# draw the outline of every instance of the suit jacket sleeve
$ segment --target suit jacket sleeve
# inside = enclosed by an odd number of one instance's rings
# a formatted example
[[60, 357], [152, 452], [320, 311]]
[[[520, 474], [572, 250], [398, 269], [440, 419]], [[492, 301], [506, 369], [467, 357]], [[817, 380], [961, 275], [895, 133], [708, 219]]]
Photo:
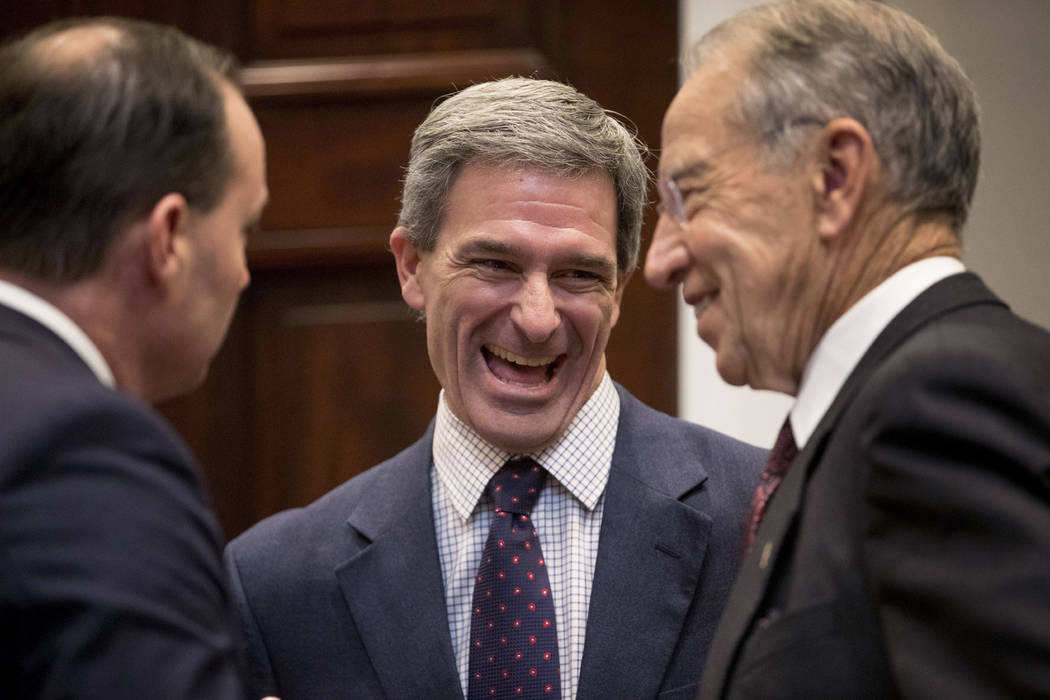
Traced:
[[260, 697], [274, 695], [277, 691], [272, 667], [264, 638], [245, 592], [240, 571], [233, 548], [226, 548], [224, 559], [230, 583], [231, 595], [236, 615], [240, 622], [243, 643], [240, 651], [241, 665], [246, 673], [245, 699], [256, 700]]
[[897, 359], [870, 383], [878, 395], [862, 403], [869, 408], [860, 430], [861, 450], [870, 460], [865, 537], [869, 574], [884, 629], [891, 665], [905, 697], [1050, 697], [1050, 397], [1050, 344], [1041, 342], [1027, 358], [1000, 353], [1004, 338], [987, 337], [950, 351], [927, 352], [921, 344]]
[[0, 506], [0, 565], [4, 573], [0, 593], [0, 677], [6, 679], [1, 695], [17, 698], [194, 699], [235, 698], [241, 693], [231, 633], [231, 619], [220, 558], [221, 538], [188, 452], [156, 415], [109, 392], [101, 400], [96, 392], [89, 405], [63, 407], [61, 419], [29, 420], [5, 433], [5, 481]]

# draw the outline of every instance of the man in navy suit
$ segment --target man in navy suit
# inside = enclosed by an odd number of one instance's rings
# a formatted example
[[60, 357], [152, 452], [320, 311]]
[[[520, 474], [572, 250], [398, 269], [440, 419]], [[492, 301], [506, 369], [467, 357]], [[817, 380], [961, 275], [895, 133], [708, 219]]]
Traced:
[[680, 283], [685, 300], [696, 307], [696, 331], [716, 352], [718, 371], [727, 382], [786, 392], [797, 397], [755, 503], [751, 543], [704, 670], [701, 698], [1050, 698], [1050, 334], [1013, 315], [960, 260], [960, 237], [976, 184], [979, 159], [978, 113], [973, 88], [958, 64], [918, 22], [881, 2], [802, 0], [777, 3], [742, 12], [705, 36], [691, 53], [693, 71], [665, 115], [660, 172], [662, 214], [646, 263], [646, 278], [661, 287]]
[[253, 116], [236, 88], [233, 60], [168, 28], [133, 21], [98, 19], [48, 25], [0, 49], [0, 665], [1, 695], [14, 698], [223, 699], [241, 696], [231, 613], [220, 559], [222, 538], [206, 497], [199, 469], [175, 432], [148, 404], [199, 384], [225, 333], [239, 294], [249, 280], [244, 257], [245, 232], [256, 222], [267, 197], [262, 138]]
[[[548, 474], [531, 515], [550, 583], [539, 595], [552, 595], [557, 644], [543, 660], [558, 659], [561, 692], [542, 687], [563, 698], [692, 697], [701, 673], [694, 660], [705, 655], [740, 556], [743, 517], [762, 461], [762, 451], [649, 409], [612, 381], [606, 370], [604, 350], [637, 257], [647, 175], [636, 139], [594, 101], [560, 83], [519, 78], [474, 85], [438, 105], [414, 134], [398, 226], [389, 237], [404, 300], [425, 317], [429, 358], [442, 387], [432, 425], [415, 445], [337, 488], [308, 507], [280, 513], [231, 542], [226, 557], [247, 642], [251, 694], [277, 693], [287, 700], [337, 698], [406, 698], [516, 697], [517, 687], [478, 687], [470, 653], [482, 643], [472, 632], [472, 598], [493, 513], [486, 485], [511, 457], [529, 456]], [[514, 653], [498, 667], [510, 678], [521, 658]], [[497, 664], [495, 652], [477, 662]]]

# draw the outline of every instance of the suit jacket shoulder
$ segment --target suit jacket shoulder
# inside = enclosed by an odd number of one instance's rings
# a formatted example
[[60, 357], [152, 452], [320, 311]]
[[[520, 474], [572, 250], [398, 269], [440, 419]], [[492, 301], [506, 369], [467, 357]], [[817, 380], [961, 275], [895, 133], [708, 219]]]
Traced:
[[102, 386], [74, 352], [43, 326], [7, 308], [0, 308], [0, 511], [0, 560], [5, 574], [0, 579], [0, 673], [13, 697], [64, 697], [68, 694], [116, 698], [223, 698], [239, 691], [229, 623], [229, 608], [219, 560], [222, 539], [205, 499], [197, 470], [183, 444], [165, 422], [149, 408]]
[[738, 512], [741, 499], [749, 501], [767, 451], [705, 427], [676, 418], [651, 408], [617, 385], [621, 400], [621, 411], [613, 469], [624, 471], [676, 497], [703, 484], [708, 484], [715, 489], [719, 498], [710, 503], [711, 507], [731, 512]]
[[[249, 672], [248, 699], [276, 693], [286, 700], [300, 698], [461, 697], [448, 630], [445, 599], [433, 523], [430, 476], [433, 423], [419, 441], [396, 456], [350, 479], [307, 507], [285, 511], [264, 520], [231, 542], [225, 556], [246, 642], [245, 664]], [[417, 630], [417, 634], [401, 635], [402, 630]]]
[[667, 416], [644, 405], [620, 387], [621, 412], [601, 531], [578, 694], [582, 698], [627, 697], [693, 697], [718, 618], [739, 565], [745, 516], [766, 452], [706, 428]]
[[1040, 697], [1050, 695], [1050, 644], [1033, 617], [1050, 608], [1050, 484], [1047, 480], [1050, 446], [1050, 334], [1017, 318], [970, 273], [939, 281], [892, 320], [859, 363], [786, 476], [772, 501], [728, 604], [706, 671], [703, 697]]

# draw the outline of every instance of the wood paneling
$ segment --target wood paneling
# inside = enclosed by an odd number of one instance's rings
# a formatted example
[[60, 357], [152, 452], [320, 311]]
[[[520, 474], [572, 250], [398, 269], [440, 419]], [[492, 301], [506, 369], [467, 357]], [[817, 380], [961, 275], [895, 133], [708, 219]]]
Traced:
[[[387, 238], [395, 224], [401, 180], [412, 132], [438, 98], [466, 85], [510, 74], [561, 78], [632, 121], [647, 144], [657, 145], [662, 114], [674, 93], [677, 1], [611, 3], [595, 0], [459, 0], [453, 3], [400, 0], [211, 0], [206, 5], [189, 0], [48, 0], [37, 3], [5, 4], [0, 13], [4, 33], [60, 16], [76, 14], [122, 14], [173, 23], [194, 35], [229, 48], [242, 57], [244, 87], [266, 137], [271, 200], [260, 232], [248, 242], [253, 284], [243, 295], [228, 338], [202, 388], [163, 407], [198, 455], [208, 474], [219, 516], [230, 537], [275, 510], [305, 504], [351, 476], [392, 455], [418, 438], [433, 415], [439, 391], [426, 355], [425, 330], [401, 300]], [[636, 273], [608, 351], [611, 374], [646, 402], [669, 413], [675, 411], [675, 308], [672, 295], [652, 292]]]
[[[422, 435], [436, 404], [439, 387], [432, 373], [426, 351], [425, 328], [400, 299], [391, 266], [377, 266], [371, 269], [329, 271], [324, 274], [311, 273], [308, 282], [296, 274], [278, 276], [261, 291], [254, 313], [269, 330], [256, 335], [255, 411], [259, 428], [258, 507], [262, 513], [313, 500], [362, 469], [390, 457]], [[308, 469], [289, 468], [296, 465], [309, 465]]]
[[487, 80], [494, 76], [515, 75], [532, 75], [549, 72], [549, 68], [541, 53], [530, 49], [494, 49], [488, 50], [442, 52], [319, 60], [258, 61], [248, 66], [242, 71], [245, 93], [257, 103], [277, 99], [295, 100], [304, 97], [330, 96], [338, 100], [371, 99], [384, 93], [439, 93], [457, 85], [461, 86]]
[[522, 45], [528, 41], [531, 33], [526, 20], [534, 3], [527, 0], [458, 0], [454, 2], [434, 3], [417, 0], [380, 0], [348, 2], [344, 0], [257, 0], [253, 3], [254, 53], [258, 58], [280, 58], [334, 56], [479, 49]]

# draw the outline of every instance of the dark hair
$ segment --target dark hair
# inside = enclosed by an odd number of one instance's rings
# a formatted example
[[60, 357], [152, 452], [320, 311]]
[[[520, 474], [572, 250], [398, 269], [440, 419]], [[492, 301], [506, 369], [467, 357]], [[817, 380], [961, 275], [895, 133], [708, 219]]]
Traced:
[[478, 84], [460, 91], [436, 106], [414, 133], [403, 190], [399, 225], [406, 227], [413, 242], [422, 250], [431, 251], [435, 247], [447, 196], [463, 167], [472, 162], [509, 168], [536, 168], [571, 177], [595, 173], [606, 173], [615, 185], [617, 209], [617, 266], [623, 271], [636, 265], [648, 175], [643, 159], [646, 148], [613, 114], [570, 86], [553, 81], [528, 78], [507, 78]]
[[168, 192], [181, 192], [191, 207], [207, 212], [220, 201], [234, 170], [221, 86], [224, 81], [236, 86], [235, 61], [229, 54], [196, 41], [169, 27], [120, 18], [96, 18], [54, 22], [0, 48], [0, 267], [57, 283], [77, 280], [96, 272], [118, 233], [145, 214]]

